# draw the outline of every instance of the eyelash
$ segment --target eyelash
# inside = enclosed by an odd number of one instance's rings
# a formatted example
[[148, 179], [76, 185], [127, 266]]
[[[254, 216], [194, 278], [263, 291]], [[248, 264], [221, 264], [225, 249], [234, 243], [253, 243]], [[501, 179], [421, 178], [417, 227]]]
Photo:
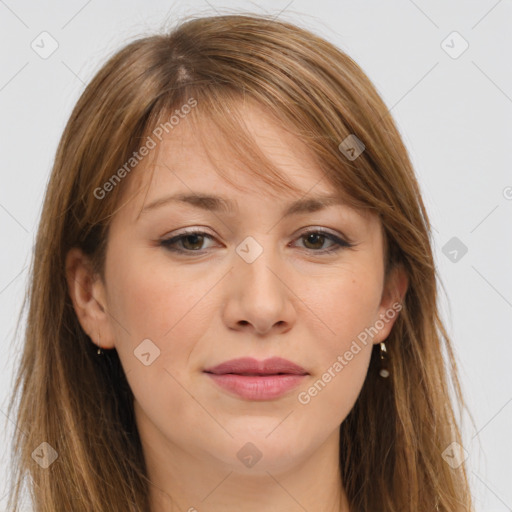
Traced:
[[[184, 231], [180, 234], [167, 239], [160, 240], [159, 244], [168, 250], [176, 253], [185, 254], [195, 253], [196, 254], [204, 254], [206, 250], [193, 250], [181, 249], [174, 246], [173, 245], [187, 237], [193, 235], [198, 235], [205, 236], [209, 238], [214, 238], [210, 234], [197, 230]], [[298, 237], [301, 238], [313, 234], [320, 234], [336, 244], [329, 249], [318, 250], [305, 248], [305, 250], [320, 254], [330, 254], [338, 251], [344, 248], [350, 248], [354, 246], [354, 244], [350, 243], [327, 231], [322, 229], [314, 229], [303, 233]]]

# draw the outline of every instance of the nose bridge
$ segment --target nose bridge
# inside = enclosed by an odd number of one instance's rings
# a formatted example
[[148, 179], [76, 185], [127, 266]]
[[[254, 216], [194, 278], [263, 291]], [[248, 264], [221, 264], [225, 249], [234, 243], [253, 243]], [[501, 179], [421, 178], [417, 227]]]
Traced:
[[[276, 298], [282, 294], [282, 284], [278, 278], [274, 275], [281, 266], [278, 262], [278, 252], [271, 242], [271, 236], [267, 236], [265, 240], [260, 243], [252, 236], [248, 236], [237, 246], [236, 251], [238, 256], [238, 260], [235, 265], [235, 272], [242, 285], [250, 286], [252, 290], [246, 290], [256, 294], [269, 301]], [[263, 237], [259, 236], [261, 241]]]
[[248, 236], [237, 246], [234, 264], [232, 270], [232, 283], [229, 300], [229, 323], [249, 323], [260, 332], [266, 331], [276, 324], [291, 323], [293, 307], [290, 301], [289, 292], [284, 283], [285, 279], [278, 276], [283, 267], [279, 259], [279, 252], [271, 240], [271, 236], [265, 237], [265, 241], [261, 243], [254, 237]]

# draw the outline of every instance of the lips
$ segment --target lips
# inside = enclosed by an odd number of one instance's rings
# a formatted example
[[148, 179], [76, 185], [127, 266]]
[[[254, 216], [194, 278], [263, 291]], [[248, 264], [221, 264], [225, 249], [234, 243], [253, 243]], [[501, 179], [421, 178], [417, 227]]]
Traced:
[[295, 388], [300, 385], [309, 373], [301, 366], [282, 358], [274, 357], [261, 361], [251, 358], [244, 358], [231, 360], [202, 371], [214, 381], [216, 385], [230, 394], [246, 400], [255, 401], [264, 401], [277, 399], [288, 394]]
[[241, 358], [230, 360], [213, 367], [203, 370], [204, 372], [219, 375], [232, 374], [248, 376], [258, 376], [286, 374], [295, 375], [307, 375], [308, 373], [304, 368], [288, 360], [278, 357], [273, 357], [261, 361], [251, 358]]

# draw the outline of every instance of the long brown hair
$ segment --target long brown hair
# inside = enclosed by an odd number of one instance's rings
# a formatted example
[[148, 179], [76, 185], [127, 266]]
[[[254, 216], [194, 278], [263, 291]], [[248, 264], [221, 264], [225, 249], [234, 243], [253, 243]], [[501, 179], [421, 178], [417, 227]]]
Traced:
[[[378, 379], [378, 344], [374, 347], [366, 380], [355, 405], [340, 427], [340, 470], [352, 512], [472, 511], [472, 500], [464, 463], [453, 469], [443, 458], [443, 452], [453, 442], [463, 445], [450, 391], [461, 411], [466, 408], [458, 379], [452, 344], [439, 316], [436, 286], [438, 278], [430, 244], [431, 228], [409, 157], [391, 115], [367, 76], [350, 57], [322, 38], [292, 24], [260, 15], [226, 15], [185, 20], [170, 32], [142, 38], [125, 46], [104, 64], [81, 95], [63, 132], [46, 192], [24, 305], [29, 305], [22, 357], [16, 378], [9, 413], [19, 395], [13, 459], [14, 482], [9, 497], [9, 510], [17, 510], [23, 484], [27, 483], [36, 511], [148, 511], [149, 482], [133, 412], [133, 397], [115, 349], [106, 352], [103, 359], [96, 356], [96, 346], [80, 326], [67, 289], [64, 258], [71, 247], [79, 247], [92, 258], [97, 272], [102, 275], [110, 219], [120, 204], [124, 180], [135, 179], [138, 170], [133, 154], [143, 145], [174, 129], [170, 116], [178, 110], [180, 122], [193, 122], [206, 147], [217, 135], [243, 163], [245, 169], [277, 187], [289, 187], [249, 137], [237, 108], [244, 99], [254, 100], [279, 122], [307, 144], [326, 177], [355, 206], [379, 215], [386, 236], [386, 276], [398, 264], [406, 271], [409, 284], [402, 311], [386, 341], [391, 377]], [[339, 146], [349, 136], [355, 136], [366, 146], [360, 156], [351, 160]], [[50, 446], [58, 456], [47, 468], [35, 463], [34, 450], [51, 458]], [[204, 130], [206, 118], [216, 130]]]

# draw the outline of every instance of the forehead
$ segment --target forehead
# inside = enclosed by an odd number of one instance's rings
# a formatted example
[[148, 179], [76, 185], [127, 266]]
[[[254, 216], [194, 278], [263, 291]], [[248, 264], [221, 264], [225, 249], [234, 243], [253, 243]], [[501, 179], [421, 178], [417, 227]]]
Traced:
[[[193, 121], [186, 117], [174, 128], [164, 135], [152, 154], [138, 165], [126, 186], [130, 195], [141, 211], [156, 195], [177, 190], [185, 192], [198, 191], [216, 191], [225, 195], [241, 193], [258, 194], [278, 200], [287, 200], [309, 194], [335, 194], [339, 192], [328, 182], [310, 150], [301, 140], [254, 102], [241, 103], [238, 110], [244, 127], [252, 140], [253, 146], [264, 156], [259, 166], [258, 155], [249, 155], [216, 129], [216, 125], [206, 116], [199, 116]], [[281, 190], [262, 180], [258, 173], [266, 173], [268, 164], [292, 186], [291, 191]], [[248, 172], [247, 161], [253, 157], [255, 161], [250, 167], [259, 169], [256, 174]]]

